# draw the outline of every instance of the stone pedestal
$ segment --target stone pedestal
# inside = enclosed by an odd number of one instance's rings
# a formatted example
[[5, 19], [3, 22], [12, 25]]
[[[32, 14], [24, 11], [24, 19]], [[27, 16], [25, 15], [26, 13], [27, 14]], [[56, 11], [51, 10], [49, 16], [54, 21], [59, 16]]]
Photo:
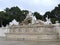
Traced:
[[7, 39], [20, 40], [26, 40], [39, 41], [53, 41], [58, 39], [57, 33], [55, 29], [54, 30], [54, 26], [48, 26], [38, 25], [34, 26], [36, 25], [32, 25], [30, 26], [14, 26], [10, 28], [10, 32], [8, 33], [6, 33], [6, 37]]

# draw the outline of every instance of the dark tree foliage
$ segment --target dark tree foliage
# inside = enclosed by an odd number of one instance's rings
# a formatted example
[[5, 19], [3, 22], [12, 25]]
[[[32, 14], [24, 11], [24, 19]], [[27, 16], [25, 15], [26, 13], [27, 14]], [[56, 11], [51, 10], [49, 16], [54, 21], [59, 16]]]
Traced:
[[[13, 7], [4, 9], [4, 11], [0, 11], [0, 28], [2, 25], [5, 26], [8, 24], [10, 23], [8, 22], [10, 22], [14, 19], [15, 19], [19, 22], [21, 23], [26, 17], [26, 14], [29, 12], [26, 10], [21, 10], [19, 7], [15, 6], [17, 7]], [[25, 14], [24, 15], [24, 13], [25, 13]]]
[[34, 12], [34, 16], [38, 19], [42, 20], [42, 14], [41, 16], [38, 12]]

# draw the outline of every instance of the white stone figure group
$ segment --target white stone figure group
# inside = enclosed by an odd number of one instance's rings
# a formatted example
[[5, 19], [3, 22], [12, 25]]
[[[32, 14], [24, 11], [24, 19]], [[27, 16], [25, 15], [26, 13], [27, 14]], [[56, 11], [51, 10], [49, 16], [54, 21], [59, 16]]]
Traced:
[[50, 18], [49, 20], [47, 15], [46, 20], [47, 21], [43, 23], [46, 25], [52, 24], [50, 20]]
[[32, 12], [29, 12], [29, 14], [27, 14], [26, 18], [32, 18], [31, 22], [32, 24], [39, 23], [47, 25], [51, 24], [50, 18], [49, 20], [47, 15], [46, 20], [46, 22], [45, 22], [41, 20], [37, 20], [35, 16], [33, 16]]
[[13, 21], [9, 23], [10, 26], [15, 25], [19, 25], [19, 21], [18, 23], [15, 19], [13, 20], [11, 20]]
[[32, 24], [36, 23], [36, 19], [37, 20], [35, 16], [33, 16], [32, 12], [29, 12], [29, 14], [27, 14], [26, 18], [32, 18], [31, 22]]

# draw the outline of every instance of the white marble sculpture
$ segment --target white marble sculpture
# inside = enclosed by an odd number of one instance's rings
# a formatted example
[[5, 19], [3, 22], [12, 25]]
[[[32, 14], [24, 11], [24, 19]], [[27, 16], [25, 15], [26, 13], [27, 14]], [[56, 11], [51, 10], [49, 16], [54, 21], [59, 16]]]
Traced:
[[13, 21], [9, 23], [10, 26], [15, 25], [19, 25], [19, 21], [18, 23], [15, 19], [13, 20], [11, 20]]
[[47, 15], [46, 20], [47, 21], [43, 23], [46, 25], [52, 24], [51, 23], [50, 18], [49, 20]]
[[36, 19], [37, 20], [35, 16], [34, 17], [31, 11], [30, 11], [28, 15], [27, 13], [26, 20], [28, 18], [32, 18], [31, 22], [32, 24], [36, 23]]

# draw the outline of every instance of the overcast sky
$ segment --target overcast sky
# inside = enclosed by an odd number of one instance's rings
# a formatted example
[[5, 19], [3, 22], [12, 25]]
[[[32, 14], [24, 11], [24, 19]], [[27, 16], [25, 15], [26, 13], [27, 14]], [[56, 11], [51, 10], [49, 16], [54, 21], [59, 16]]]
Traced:
[[17, 6], [22, 9], [25, 10], [25, 9], [33, 12], [37, 11], [38, 12], [41, 14], [43, 14], [47, 11], [52, 11], [50, 10], [54, 9], [54, 7], [58, 5], [60, 2], [60, 0], [0, 0], [0, 10], [4, 10], [6, 7], [10, 7], [8, 8], [15, 6]]

